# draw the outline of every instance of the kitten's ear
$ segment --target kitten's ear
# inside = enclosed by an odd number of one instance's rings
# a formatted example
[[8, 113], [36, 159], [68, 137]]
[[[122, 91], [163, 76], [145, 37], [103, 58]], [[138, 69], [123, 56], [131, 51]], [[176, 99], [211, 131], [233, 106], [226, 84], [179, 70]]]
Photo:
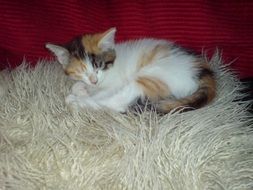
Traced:
[[57, 59], [60, 63], [61, 64], [64, 66], [68, 64], [70, 55], [69, 51], [65, 48], [61, 46], [48, 43], [44, 46], [48, 49], [55, 55]]
[[114, 43], [115, 36], [116, 30], [115, 26], [114, 28], [110, 28], [110, 29], [103, 33], [101, 39], [99, 40], [98, 47], [99, 47], [103, 50], [105, 51], [109, 49], [113, 49], [115, 44]]

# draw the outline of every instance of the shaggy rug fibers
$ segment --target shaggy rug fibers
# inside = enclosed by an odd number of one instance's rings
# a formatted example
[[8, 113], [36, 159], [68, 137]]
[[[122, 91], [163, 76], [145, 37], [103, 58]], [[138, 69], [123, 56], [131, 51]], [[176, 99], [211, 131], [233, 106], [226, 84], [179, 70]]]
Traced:
[[253, 124], [251, 116], [246, 110], [249, 103], [240, 101], [243, 96], [240, 91], [243, 87], [233, 75], [221, 62], [220, 58], [217, 53], [209, 62], [216, 72], [218, 81], [218, 96], [212, 104], [201, 109], [184, 113], [175, 113], [166, 115], [162, 117], [147, 111], [138, 115], [129, 113], [124, 115], [107, 111], [74, 110], [65, 105], [64, 98], [69, 91], [72, 82], [65, 77], [61, 68], [57, 63], [52, 62], [40, 61], [35, 68], [30, 68], [26, 62], [11, 72], [5, 71], [1, 72], [0, 81], [0, 190], [33, 190], [37, 189], [50, 190], [117, 189], [132, 189], [136, 190], [153, 189], [183, 190], [226, 189], [248, 190], [253, 189]]

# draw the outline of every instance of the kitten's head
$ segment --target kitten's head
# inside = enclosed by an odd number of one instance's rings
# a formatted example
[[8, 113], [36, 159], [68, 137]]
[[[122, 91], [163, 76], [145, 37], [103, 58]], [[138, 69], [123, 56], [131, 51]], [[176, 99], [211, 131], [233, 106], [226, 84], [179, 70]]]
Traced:
[[112, 66], [116, 57], [114, 46], [114, 40], [116, 28], [112, 28], [102, 33], [93, 34], [89, 34], [77, 37], [65, 45], [61, 46], [48, 43], [46, 44], [46, 48], [53, 52], [57, 59], [60, 64], [62, 64], [64, 70], [66, 74], [75, 80], [81, 80], [85, 82], [90, 85], [94, 85], [98, 84], [103, 80], [104, 72]]

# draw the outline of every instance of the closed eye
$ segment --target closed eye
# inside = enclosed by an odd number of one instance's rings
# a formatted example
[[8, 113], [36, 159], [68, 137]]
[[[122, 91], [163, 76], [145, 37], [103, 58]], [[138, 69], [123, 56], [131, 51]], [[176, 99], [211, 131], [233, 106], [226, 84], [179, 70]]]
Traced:
[[113, 61], [106, 61], [105, 63], [106, 65], [111, 64], [113, 64]]
[[105, 64], [105, 69], [107, 69], [113, 66], [113, 62], [115, 61], [106, 61]]
[[99, 64], [94, 56], [91, 57], [91, 62], [93, 66], [95, 69], [99, 67]]

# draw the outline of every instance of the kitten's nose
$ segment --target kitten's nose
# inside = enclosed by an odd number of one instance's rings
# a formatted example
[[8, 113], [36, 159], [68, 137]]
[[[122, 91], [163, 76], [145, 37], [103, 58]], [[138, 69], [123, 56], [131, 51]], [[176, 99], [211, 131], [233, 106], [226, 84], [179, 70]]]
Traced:
[[92, 75], [89, 77], [89, 79], [92, 84], [96, 84], [98, 81], [96, 76]]
[[96, 81], [91, 81], [92, 84], [96, 84], [97, 83], [97, 79]]

